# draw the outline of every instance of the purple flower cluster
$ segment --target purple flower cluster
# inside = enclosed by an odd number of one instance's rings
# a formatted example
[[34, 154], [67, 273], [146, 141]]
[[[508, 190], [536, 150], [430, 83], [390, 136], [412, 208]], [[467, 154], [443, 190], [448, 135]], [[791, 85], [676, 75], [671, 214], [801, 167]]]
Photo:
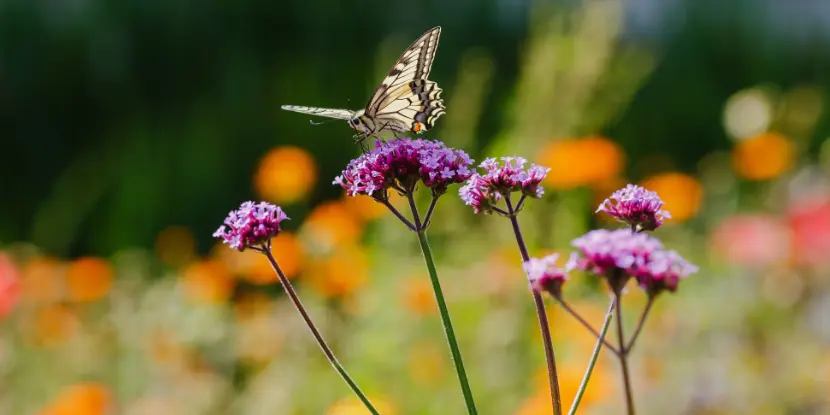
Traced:
[[686, 261], [674, 251], [665, 251], [660, 241], [646, 234], [632, 232], [628, 229], [613, 230], [594, 230], [572, 241], [572, 245], [579, 251], [579, 257], [574, 260], [574, 267], [578, 269], [604, 277], [615, 292], [621, 291], [630, 276], [636, 278], [641, 286], [648, 291], [650, 295], [655, 295], [666, 289], [670, 291], [676, 290], [679, 280], [696, 271], [696, 267]]
[[351, 161], [341, 175], [336, 177], [333, 183], [342, 186], [352, 196], [360, 194], [372, 196], [378, 199], [385, 199], [387, 190], [391, 187], [409, 192], [420, 180], [436, 194], [443, 194], [449, 185], [466, 181], [473, 174], [469, 168], [473, 162], [464, 151], [449, 148], [439, 141], [402, 138], [387, 142], [377, 141], [376, 148]]
[[477, 173], [472, 175], [465, 186], [460, 189], [459, 193], [461, 198], [469, 206], [473, 206], [475, 214], [482, 213], [489, 214], [498, 209], [494, 209], [499, 201], [507, 196], [512, 192], [521, 192], [523, 196], [539, 198], [544, 194], [544, 190], [540, 184], [550, 169], [533, 164], [525, 170], [526, 159], [519, 157], [502, 157], [503, 165], [499, 165], [495, 158], [488, 158], [478, 166], [486, 170], [483, 175]]
[[280, 222], [289, 219], [280, 207], [264, 202], [256, 203], [249, 201], [242, 204], [239, 209], [230, 212], [224, 222], [213, 235], [216, 238], [220, 238], [232, 248], [241, 251], [250, 248], [269, 244], [271, 239], [281, 232]]
[[650, 256], [648, 261], [642, 269], [634, 271], [634, 276], [638, 281], [640, 286], [648, 292], [650, 296], [654, 296], [664, 290], [675, 292], [677, 288], [679, 281], [689, 275], [698, 271], [698, 267], [683, 259], [676, 251], [670, 250], [668, 251], [659, 251], [655, 252]]
[[556, 297], [561, 296], [561, 288], [567, 279], [566, 273], [572, 268], [573, 264], [570, 260], [564, 269], [557, 267], [556, 262], [558, 258], [558, 254], [552, 254], [542, 258], [532, 258], [522, 265], [534, 290], [539, 292], [546, 291]]
[[619, 221], [627, 224], [638, 231], [651, 231], [660, 226], [665, 218], [671, 218], [669, 212], [661, 209], [665, 204], [656, 193], [639, 186], [630, 184], [615, 192], [601, 203], [596, 212], [603, 211]]

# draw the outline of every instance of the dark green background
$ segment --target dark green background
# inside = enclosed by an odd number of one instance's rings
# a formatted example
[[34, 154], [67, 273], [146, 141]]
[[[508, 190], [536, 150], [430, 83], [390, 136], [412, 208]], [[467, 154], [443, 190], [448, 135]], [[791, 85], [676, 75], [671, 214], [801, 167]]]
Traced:
[[[378, 0], [184, 1], [139, 0], [57, 1], [6, 0], [0, 3], [0, 180], [0, 242], [31, 241], [54, 255], [107, 254], [126, 247], [150, 245], [159, 231], [170, 224], [188, 225], [199, 236], [201, 249], [206, 249], [219, 218], [241, 201], [252, 197], [250, 178], [259, 156], [277, 144], [297, 144], [312, 151], [320, 164], [320, 182], [310, 202], [337, 197], [340, 189], [326, 185], [357, 151], [344, 123], [309, 126], [308, 117], [278, 110], [280, 104], [359, 108], [379, 80], [375, 78], [377, 46], [390, 35], [411, 40], [430, 27], [441, 25], [444, 30], [432, 77], [450, 92], [461, 54], [474, 46], [487, 49], [495, 63], [493, 78], [472, 155], [494, 138], [519, 71], [521, 48], [527, 35], [533, 5], [526, 1], [483, 0], [411, 2]], [[670, 154], [680, 169], [693, 172], [698, 159], [713, 150], [730, 148], [721, 123], [724, 100], [740, 89], [764, 83], [787, 87], [804, 84], [818, 85], [826, 99], [830, 84], [830, 11], [823, 2], [755, 1], [625, 1], [626, 24], [619, 46], [638, 45], [656, 57], [656, 67], [635, 94], [632, 104], [601, 132], [622, 144], [631, 162], [655, 153]], [[823, 113], [811, 143], [813, 150], [830, 132], [827, 115]], [[563, 10], [577, 6], [577, 2], [556, 3]], [[440, 123], [430, 137], [441, 138]]]

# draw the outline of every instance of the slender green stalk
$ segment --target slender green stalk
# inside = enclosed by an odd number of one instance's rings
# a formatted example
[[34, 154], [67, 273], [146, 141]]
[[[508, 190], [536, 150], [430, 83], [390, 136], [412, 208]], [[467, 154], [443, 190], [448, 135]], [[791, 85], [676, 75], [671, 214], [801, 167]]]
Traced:
[[[417, 232], [419, 242], [432, 284], [448, 344], [450, 349], [454, 365], [455, 366], [469, 415], [476, 415], [477, 412], [467, 376], [464, 367], [461, 355], [451, 321], [448, 309], [445, 301], [432, 254], [427, 238], [425, 229], [422, 229]], [[416, 218], [416, 223], [420, 222]]]
[[612, 297], [611, 302], [607, 311], [603, 325], [600, 332], [588, 366], [568, 414], [569, 415], [575, 415], [588, 384], [591, 375], [594, 368], [600, 352], [605, 341], [605, 336], [610, 326], [610, 323], [612, 318], [616, 300], [616, 297]]
[[628, 351], [626, 348], [625, 338], [623, 330], [621, 300], [621, 290], [617, 290], [614, 294], [616, 299], [615, 310], [616, 308], [618, 343], [618, 352], [617, 356], [620, 362], [624, 386], [624, 390], [627, 412], [628, 415], [634, 415], [635, 413], [632, 389], [628, 365]]
[[315, 339], [322, 350], [327, 359], [348, 385], [369, 411], [374, 415], [381, 415], [379, 413], [336, 358], [310, 318], [291, 284], [277, 263], [270, 250], [270, 247], [267, 246], [257, 249], [267, 257], [272, 267], [277, 274], [282, 285], [286, 293], [301, 315], [312, 335]]
[[654, 297], [650, 296], [646, 305], [642, 313], [632, 336], [626, 348], [626, 352], [630, 352], [634, 345], [643, 327], [650, 310], [654, 303]]
[[[531, 292], [533, 297], [541, 334], [546, 359], [549, 381], [549, 387], [553, 414], [558, 415], [562, 414], [561, 396], [559, 385], [558, 374], [549, 325], [544, 303], [540, 293], [531, 288]], [[513, 206], [508, 195], [505, 199], [508, 209], [508, 213], [523, 263], [530, 261], [529, 253], [522, 234], [516, 215], [517, 211]]]

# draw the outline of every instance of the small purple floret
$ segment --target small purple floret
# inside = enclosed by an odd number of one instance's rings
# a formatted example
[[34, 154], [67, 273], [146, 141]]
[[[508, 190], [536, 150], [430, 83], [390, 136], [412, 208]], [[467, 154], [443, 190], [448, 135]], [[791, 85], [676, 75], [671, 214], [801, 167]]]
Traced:
[[561, 288], [567, 279], [566, 272], [570, 270], [573, 262], [569, 262], [565, 269], [560, 268], [555, 265], [558, 258], [558, 254], [552, 254], [542, 258], [532, 258], [522, 265], [534, 290], [538, 292], [546, 291], [556, 298], [561, 297]]
[[632, 271], [632, 275], [637, 279], [639, 284], [650, 296], [654, 296], [662, 291], [667, 290], [671, 292], [675, 292], [680, 280], [685, 278], [689, 275], [698, 271], [698, 267], [683, 259], [676, 251], [670, 250], [668, 251], [659, 251], [652, 254], [649, 258], [649, 260], [642, 269]]
[[374, 149], [351, 161], [341, 175], [336, 177], [333, 183], [342, 187], [353, 197], [360, 194], [368, 195], [381, 200], [386, 198], [388, 188], [396, 187], [405, 190], [411, 190], [419, 180], [435, 194], [443, 194], [449, 185], [466, 181], [471, 175], [469, 167], [473, 162], [464, 151], [446, 147], [442, 142], [430, 140], [401, 138], [385, 142], [378, 140]]
[[224, 222], [213, 235], [216, 238], [220, 238], [233, 249], [243, 251], [247, 248], [251, 248], [269, 244], [271, 239], [281, 232], [280, 222], [289, 219], [280, 207], [264, 202], [256, 203], [249, 201], [242, 203], [239, 209], [230, 212]]
[[638, 231], [651, 231], [660, 226], [665, 218], [671, 218], [669, 212], [661, 209], [665, 204], [656, 193], [636, 185], [628, 184], [626, 187], [615, 192], [601, 203], [596, 212], [603, 211], [616, 219], [633, 227]]
[[675, 291], [679, 280], [697, 271], [697, 267], [682, 259], [676, 252], [664, 250], [662, 244], [658, 239], [643, 233], [636, 233], [629, 229], [612, 230], [594, 230], [572, 241], [572, 245], [578, 250], [579, 256], [574, 259], [574, 268], [604, 277], [615, 292], [620, 292], [630, 277], [635, 277], [643, 288], [652, 296], [663, 290]]
[[476, 214], [481, 213], [490, 214], [497, 203], [512, 192], [521, 192], [523, 196], [528, 196], [534, 198], [539, 198], [544, 194], [544, 190], [540, 184], [550, 169], [533, 164], [525, 170], [526, 159], [519, 157], [502, 157], [504, 164], [500, 166], [495, 158], [488, 158], [478, 166], [485, 170], [484, 174], [473, 174], [459, 192], [460, 197], [468, 206], [472, 206]]

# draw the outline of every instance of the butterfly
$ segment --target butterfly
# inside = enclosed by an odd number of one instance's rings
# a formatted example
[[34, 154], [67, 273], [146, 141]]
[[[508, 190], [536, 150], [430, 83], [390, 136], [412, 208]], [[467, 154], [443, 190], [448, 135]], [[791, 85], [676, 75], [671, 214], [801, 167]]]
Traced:
[[445, 113], [445, 106], [440, 96], [442, 89], [434, 82], [427, 79], [430, 72], [438, 44], [441, 28], [435, 27], [423, 34], [406, 49], [398, 59], [381, 84], [375, 91], [365, 109], [354, 111], [343, 109], [334, 109], [287, 105], [280, 107], [285, 110], [338, 119], [347, 120], [351, 128], [358, 132], [354, 138], [362, 145], [364, 139], [371, 136], [375, 137], [382, 131], [391, 131], [395, 134], [408, 132], [421, 133], [433, 127], [436, 120]]

